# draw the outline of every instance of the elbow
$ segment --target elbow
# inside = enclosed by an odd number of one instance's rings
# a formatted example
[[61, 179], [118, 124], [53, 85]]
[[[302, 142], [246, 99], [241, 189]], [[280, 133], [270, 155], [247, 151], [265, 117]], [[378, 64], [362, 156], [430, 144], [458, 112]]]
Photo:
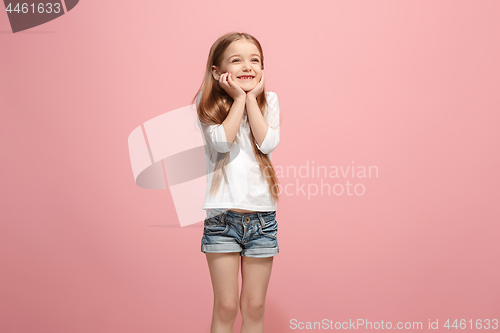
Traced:
[[221, 124], [214, 128], [214, 130], [207, 136], [207, 140], [212, 148], [215, 150], [220, 153], [226, 153], [230, 151], [230, 144], [227, 140], [226, 134], [224, 128]]
[[261, 146], [260, 148], [258, 144], [256, 144], [256, 145], [259, 150], [260, 151], [264, 154], [266, 154], [266, 155], [270, 153], [276, 148], [279, 143], [280, 140], [279, 135], [271, 140], [263, 142], [262, 148]]
[[264, 154], [267, 155], [273, 151], [274, 149], [274, 148], [272, 149], [264, 149], [266, 150], [262, 149], [258, 149]]
[[211, 147], [215, 150], [220, 153], [225, 153], [230, 152], [230, 148], [227, 142], [212, 142]]

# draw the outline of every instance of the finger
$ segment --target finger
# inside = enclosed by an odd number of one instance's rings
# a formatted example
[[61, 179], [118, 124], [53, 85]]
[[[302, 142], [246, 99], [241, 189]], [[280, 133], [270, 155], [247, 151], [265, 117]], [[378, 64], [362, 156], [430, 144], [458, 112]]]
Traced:
[[232, 78], [232, 74], [229, 74], [228, 81], [231, 87], [231, 88], [238, 89], [239, 85], [238, 85], [234, 82]]
[[233, 81], [232, 74], [230, 74], [228, 79], [229, 79], [232, 84], [232, 86], [235, 86], [234, 79]]
[[226, 73], [225, 73], [223, 74], [222, 74], [220, 79], [220, 83], [223, 87], [228, 86], [228, 84], [226, 78]]
[[260, 80], [259, 80], [258, 84], [261, 84], [264, 80], [264, 76], [261, 76]]
[[226, 86], [228, 89], [232, 89], [233, 88], [231, 82], [229, 75], [229, 73], [227, 73], [225, 79], [226, 77]]
[[226, 82], [228, 87], [233, 88], [232, 82], [230, 78], [230, 73], [226, 73], [225, 80], [226, 78]]

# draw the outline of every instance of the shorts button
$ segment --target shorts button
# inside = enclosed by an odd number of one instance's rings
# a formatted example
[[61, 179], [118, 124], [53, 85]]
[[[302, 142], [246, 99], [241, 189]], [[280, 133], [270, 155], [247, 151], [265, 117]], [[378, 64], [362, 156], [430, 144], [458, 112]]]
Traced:
[[245, 220], [246, 223], [249, 223], [250, 221], [250, 217], [246, 217]]

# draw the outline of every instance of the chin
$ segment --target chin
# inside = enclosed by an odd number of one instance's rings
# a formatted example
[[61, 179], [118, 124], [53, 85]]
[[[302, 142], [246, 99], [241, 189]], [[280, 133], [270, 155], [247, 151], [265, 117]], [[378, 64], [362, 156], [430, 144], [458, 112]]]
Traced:
[[250, 91], [255, 88], [255, 86], [251, 87], [246, 87], [240, 86], [243, 90], [247, 92]]

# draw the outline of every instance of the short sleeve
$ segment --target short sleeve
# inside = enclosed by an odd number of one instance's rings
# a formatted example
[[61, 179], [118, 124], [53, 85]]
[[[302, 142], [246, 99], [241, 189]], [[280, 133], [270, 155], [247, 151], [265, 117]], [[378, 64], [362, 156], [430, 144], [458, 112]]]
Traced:
[[199, 121], [202, 131], [206, 141], [212, 148], [221, 153], [225, 153], [230, 151], [229, 145], [228, 145], [224, 128], [222, 124], [212, 125], [208, 125]]
[[273, 92], [268, 92], [267, 98], [267, 102], [268, 106], [264, 117], [269, 126], [265, 137], [260, 148], [257, 143], [255, 143], [258, 149], [264, 154], [269, 154], [276, 148], [279, 143], [280, 139], [280, 123], [279, 125], [280, 113], [279, 102], [277, 94]]

